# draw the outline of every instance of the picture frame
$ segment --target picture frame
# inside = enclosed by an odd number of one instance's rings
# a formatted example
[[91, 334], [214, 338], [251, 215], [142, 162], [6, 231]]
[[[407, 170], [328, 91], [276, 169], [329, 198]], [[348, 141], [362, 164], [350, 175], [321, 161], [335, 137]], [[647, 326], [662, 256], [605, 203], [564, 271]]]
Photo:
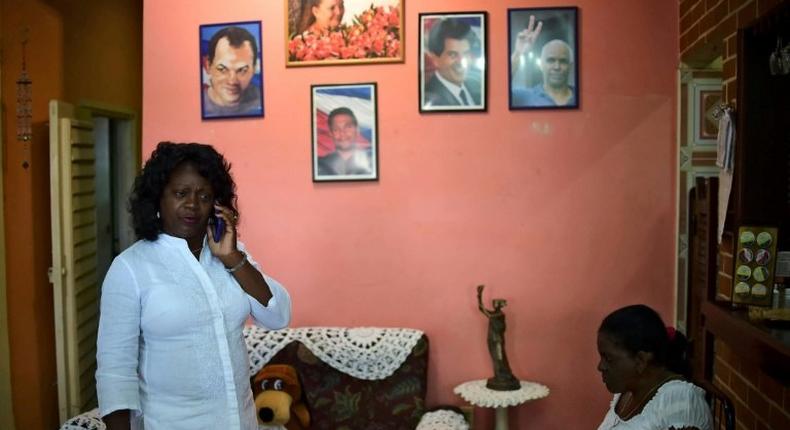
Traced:
[[418, 100], [420, 112], [487, 111], [487, 85], [488, 81], [487, 64], [487, 12], [483, 11], [468, 12], [419, 13], [419, 95]]
[[216, 24], [204, 24], [199, 26], [201, 116], [203, 120], [233, 118], [256, 117], [264, 117], [263, 77], [261, 35], [261, 21], [248, 21]]
[[404, 35], [404, 0], [285, 0], [285, 45], [286, 67], [403, 62], [405, 42]]
[[378, 131], [377, 88], [376, 83], [366, 83], [318, 85], [311, 85], [312, 176], [314, 182], [343, 181], [374, 181], [379, 179], [378, 151], [379, 147]]
[[579, 45], [578, 40], [578, 7], [555, 7], [553, 8], [522, 8], [508, 9], [508, 97], [510, 110], [527, 109], [579, 109], [580, 101]]

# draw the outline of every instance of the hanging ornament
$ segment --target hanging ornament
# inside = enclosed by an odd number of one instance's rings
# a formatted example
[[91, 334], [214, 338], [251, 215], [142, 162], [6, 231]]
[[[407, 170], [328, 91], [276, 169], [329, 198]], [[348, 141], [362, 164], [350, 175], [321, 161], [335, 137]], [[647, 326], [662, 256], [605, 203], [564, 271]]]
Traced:
[[17, 125], [17, 141], [28, 142], [32, 139], [32, 82], [28, 75], [26, 68], [26, 45], [28, 41], [27, 35], [28, 29], [23, 30], [22, 49], [22, 68], [19, 79], [16, 81], [17, 89], [16, 111]]

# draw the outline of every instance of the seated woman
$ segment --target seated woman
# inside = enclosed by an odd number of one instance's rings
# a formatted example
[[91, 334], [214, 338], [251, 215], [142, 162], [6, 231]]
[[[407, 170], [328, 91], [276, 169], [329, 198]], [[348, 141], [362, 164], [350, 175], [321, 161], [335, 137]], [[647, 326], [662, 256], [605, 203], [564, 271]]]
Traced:
[[682, 334], [666, 328], [657, 312], [645, 305], [633, 305], [616, 310], [604, 319], [598, 331], [597, 343], [600, 359], [597, 367], [607, 388], [614, 396], [607, 414], [598, 429], [681, 430], [711, 430], [712, 419], [703, 389], [685, 381], [683, 375], [688, 367], [685, 359], [686, 340]]

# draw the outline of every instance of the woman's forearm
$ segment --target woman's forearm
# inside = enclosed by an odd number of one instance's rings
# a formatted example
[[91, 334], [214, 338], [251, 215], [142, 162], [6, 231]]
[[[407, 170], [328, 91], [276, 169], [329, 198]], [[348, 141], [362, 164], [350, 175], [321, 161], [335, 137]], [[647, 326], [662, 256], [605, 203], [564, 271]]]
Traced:
[[103, 417], [102, 420], [105, 424], [108, 430], [130, 430], [130, 413], [128, 409], [123, 410], [118, 410], [111, 413]]
[[235, 268], [232, 274], [245, 292], [254, 298], [265, 307], [272, 296], [272, 291], [262, 275], [247, 259], [246, 255], [239, 251], [237, 255], [227, 258], [228, 262], [223, 262], [228, 270]]

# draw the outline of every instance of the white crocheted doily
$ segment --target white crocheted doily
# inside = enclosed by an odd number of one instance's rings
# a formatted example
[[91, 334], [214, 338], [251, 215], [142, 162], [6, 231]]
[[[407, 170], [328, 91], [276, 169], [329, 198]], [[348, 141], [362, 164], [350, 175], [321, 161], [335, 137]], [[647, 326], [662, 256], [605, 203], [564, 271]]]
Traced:
[[105, 430], [106, 426], [99, 417], [98, 413], [98, 409], [93, 409], [73, 417], [63, 423], [59, 430]]
[[494, 408], [514, 406], [528, 401], [546, 397], [549, 393], [548, 387], [534, 382], [520, 381], [522, 387], [517, 390], [505, 391], [492, 390], [486, 387], [486, 379], [462, 383], [456, 387], [453, 392], [475, 406], [490, 408]]
[[449, 410], [438, 410], [426, 413], [422, 416], [416, 430], [469, 430], [469, 425], [462, 414]]
[[363, 380], [380, 380], [389, 377], [401, 366], [424, 333], [420, 330], [400, 328], [380, 328], [364, 327], [354, 328], [320, 327], [288, 328], [280, 330], [268, 330], [255, 326], [245, 326], [244, 335], [250, 357], [250, 374], [255, 375], [278, 352], [292, 341], [299, 341], [321, 360], [339, 371]]

